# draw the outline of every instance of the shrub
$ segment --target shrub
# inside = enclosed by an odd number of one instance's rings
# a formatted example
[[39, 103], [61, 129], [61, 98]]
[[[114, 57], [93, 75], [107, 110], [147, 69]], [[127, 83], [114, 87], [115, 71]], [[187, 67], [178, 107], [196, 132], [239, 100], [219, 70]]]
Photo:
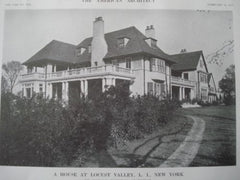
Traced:
[[125, 82], [115, 87], [110, 87], [105, 93], [100, 93], [93, 98], [89, 99], [85, 97], [72, 101], [69, 105], [63, 106], [62, 102], [50, 99], [45, 99], [41, 96], [37, 95], [30, 99], [17, 97], [11, 94], [2, 94], [0, 133], [0, 139], [1, 143], [0, 150], [0, 161], [2, 165], [18, 165], [45, 166], [68, 165], [75, 159], [80, 156], [82, 160], [87, 156], [95, 152], [105, 150], [110, 146], [123, 144], [127, 141], [135, 139], [142, 138], [145, 134], [149, 134], [161, 127], [170, 119], [176, 109], [181, 106], [179, 102], [167, 99], [160, 101], [158, 97], [150, 95], [134, 97], [130, 97], [130, 93]]
[[[0, 155], [1, 163], [9, 165], [25, 165], [52, 166], [54, 161], [57, 161], [57, 157], [59, 157], [59, 151], [57, 147], [59, 138], [61, 133], [64, 128], [62, 125], [62, 107], [60, 103], [53, 101], [47, 100], [37, 97], [33, 97], [32, 99], [20, 98], [15, 96], [11, 94], [2, 94], [2, 100], [1, 107], [5, 107], [6, 109], [2, 108], [1, 117], [1, 127], [0, 136], [2, 144], [0, 151], [1, 151]], [[7, 151], [9, 153], [1, 153]]]
[[230, 105], [235, 104], [235, 98], [231, 95], [226, 95], [225, 97], [224, 95], [223, 103], [226, 105]]

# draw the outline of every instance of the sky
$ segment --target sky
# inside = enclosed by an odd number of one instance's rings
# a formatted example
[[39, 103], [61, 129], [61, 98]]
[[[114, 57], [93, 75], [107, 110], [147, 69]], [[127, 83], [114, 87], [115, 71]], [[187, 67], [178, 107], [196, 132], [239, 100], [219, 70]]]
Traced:
[[[134, 26], [144, 33], [146, 26], [151, 25], [155, 27], [157, 43], [160, 48], [167, 54], [175, 54], [179, 53], [181, 49], [186, 49], [188, 52], [202, 50], [207, 61], [209, 72], [213, 73], [216, 84], [221, 79], [224, 74], [225, 70], [230, 64], [234, 64], [232, 48], [233, 44], [232, 19], [232, 13], [227, 11], [204, 11], [182, 10], [9, 10], [5, 12], [4, 25], [3, 58], [3, 63], [13, 60], [23, 62], [28, 59], [47, 44], [54, 39], [76, 45], [86, 38], [92, 36], [92, 25], [95, 18], [99, 16], [103, 17], [105, 24], [105, 33], [132, 26]], [[221, 58], [218, 66], [213, 59], [214, 55]]]

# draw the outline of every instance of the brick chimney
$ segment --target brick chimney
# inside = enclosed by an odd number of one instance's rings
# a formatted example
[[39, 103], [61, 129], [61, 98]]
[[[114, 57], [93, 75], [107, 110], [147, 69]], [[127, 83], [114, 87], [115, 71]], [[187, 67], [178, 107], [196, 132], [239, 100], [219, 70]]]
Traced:
[[154, 25], [149, 25], [151, 26], [147, 26], [145, 30], [145, 35], [147, 38], [151, 38], [155, 39], [155, 30], [153, 26]]
[[107, 48], [107, 44], [105, 40], [104, 33], [104, 22], [102, 17], [97, 17], [93, 23], [93, 37], [91, 45], [92, 50], [91, 51], [91, 66], [99, 66], [104, 65], [103, 57], [106, 55], [108, 47]]

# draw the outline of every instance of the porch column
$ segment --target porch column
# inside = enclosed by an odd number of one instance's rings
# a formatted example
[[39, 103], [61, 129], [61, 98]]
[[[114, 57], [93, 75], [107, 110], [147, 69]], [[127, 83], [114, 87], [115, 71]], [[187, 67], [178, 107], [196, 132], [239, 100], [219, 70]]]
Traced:
[[185, 89], [186, 88], [182, 87], [182, 95], [183, 93], [182, 99], [186, 99], [185, 94]]
[[79, 87], [80, 88], [79, 95], [80, 99], [82, 95], [82, 87], [81, 83], [82, 84], [80, 79], [79, 84], [80, 82]]
[[131, 94], [133, 91], [133, 83], [131, 83], [132, 80], [131, 79], [129, 86], [129, 90]]
[[66, 96], [65, 82], [62, 82], [62, 100], [65, 100]]
[[85, 92], [84, 91], [84, 80], [81, 80], [80, 82], [80, 86], [81, 90], [80, 88], [81, 93], [81, 97]]
[[179, 87], [179, 99], [181, 102], [182, 98], [182, 87]]
[[83, 81], [85, 82], [84, 85], [84, 93], [86, 97], [88, 94], [88, 80]]
[[112, 85], [115, 86], [116, 86], [116, 78], [112, 78]]
[[67, 80], [65, 86], [65, 92], [66, 96], [65, 99], [67, 103], [69, 99], [69, 82]]
[[24, 83], [22, 86], [23, 93], [23, 97], [26, 97], [26, 89]]
[[31, 84], [31, 90], [30, 97], [33, 97], [34, 91], [34, 84]]
[[105, 90], [106, 82], [106, 78], [103, 78], [102, 81], [102, 92], [106, 91]]
[[53, 87], [52, 85], [52, 98], [56, 100], [57, 98], [57, 85], [56, 83]]
[[190, 90], [190, 99], [192, 100], [194, 97], [194, 91], [192, 87]]
[[51, 100], [53, 92], [52, 91], [52, 83], [48, 83], [48, 87], [47, 90], [48, 88], [47, 95]]

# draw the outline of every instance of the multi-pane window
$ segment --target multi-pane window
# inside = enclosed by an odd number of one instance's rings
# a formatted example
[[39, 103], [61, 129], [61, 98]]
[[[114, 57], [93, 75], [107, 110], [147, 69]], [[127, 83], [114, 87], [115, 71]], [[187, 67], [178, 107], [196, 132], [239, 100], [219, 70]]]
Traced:
[[159, 59], [153, 58], [150, 60], [150, 71], [156, 71], [160, 72], [165, 73], [165, 61]]
[[150, 71], [156, 71], [156, 63], [155, 65], [156, 62], [154, 58], [150, 60]]
[[164, 83], [154, 82], [148, 82], [147, 85], [147, 93], [150, 94], [157, 96], [164, 96], [165, 92], [165, 85]]
[[184, 79], [188, 80], [189, 78], [189, 77], [188, 73], [183, 73], [183, 75]]
[[149, 94], [153, 94], [153, 82], [148, 82], [147, 85], [147, 93]]
[[131, 69], [131, 58], [127, 58], [126, 61], [126, 68]]
[[202, 73], [200, 73], [200, 82], [207, 83], [207, 75]]

